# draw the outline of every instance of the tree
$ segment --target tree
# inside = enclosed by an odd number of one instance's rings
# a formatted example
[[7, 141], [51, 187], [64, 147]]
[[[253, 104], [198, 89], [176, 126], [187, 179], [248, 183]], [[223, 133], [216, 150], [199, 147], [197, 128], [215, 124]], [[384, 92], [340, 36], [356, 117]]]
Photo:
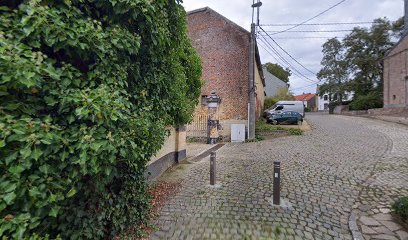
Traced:
[[267, 109], [271, 107], [279, 101], [289, 100], [293, 100], [294, 98], [293, 93], [291, 92], [286, 88], [280, 88], [275, 96], [265, 98], [264, 109]]
[[346, 84], [345, 84], [348, 80], [348, 75], [347, 62], [344, 56], [344, 48], [341, 42], [336, 38], [332, 38], [327, 41], [323, 46], [323, 59], [321, 62], [322, 68], [317, 75], [318, 79], [324, 82], [319, 89], [319, 94], [322, 95], [328, 93], [330, 102], [332, 100], [332, 96], [334, 95], [338, 96], [339, 101], [342, 101], [342, 96], [344, 96], [346, 90]]
[[[394, 43], [392, 39], [400, 34], [401, 24], [400, 20], [394, 23], [392, 23], [386, 19], [375, 19], [373, 24], [370, 29], [355, 27], [352, 32], [345, 37], [342, 42], [336, 39], [329, 39], [323, 46], [323, 53], [322, 68], [317, 77], [324, 82], [320, 88], [322, 93], [336, 94], [341, 102], [341, 96], [346, 91], [350, 91], [354, 92], [354, 99], [359, 103], [350, 106], [360, 108], [362, 106], [381, 107], [382, 98], [383, 78], [383, 70], [382, 61], [387, 51], [392, 47]], [[374, 106], [370, 103], [364, 104], [368, 100], [376, 103]], [[376, 95], [377, 99], [374, 99]]]
[[145, 176], [145, 165], [161, 147], [166, 135], [166, 126], [184, 124], [191, 120], [191, 115], [199, 99], [201, 70], [200, 60], [187, 37], [186, 14], [182, 6], [176, 0], [162, 1], [65, 0], [61, 1], [33, 0], [6, 0], [0, 3], [0, 235], [9, 239], [28, 239], [55, 238], [59, 235], [64, 239], [111, 239], [130, 228], [140, 232], [139, 226], [147, 223], [149, 212], [149, 197]]
[[291, 76], [291, 72], [289, 68], [284, 68], [278, 64], [270, 63], [269, 62], [265, 64], [262, 66], [266, 67], [267, 71], [275, 76], [286, 83], [290, 82], [289, 81], [289, 77]]

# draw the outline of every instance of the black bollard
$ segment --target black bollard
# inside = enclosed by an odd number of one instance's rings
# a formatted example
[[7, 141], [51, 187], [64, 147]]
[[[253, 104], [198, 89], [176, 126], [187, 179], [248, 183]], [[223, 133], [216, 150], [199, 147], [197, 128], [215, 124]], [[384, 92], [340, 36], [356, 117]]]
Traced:
[[273, 204], [276, 205], [280, 205], [280, 163], [279, 161], [275, 161], [274, 164], [274, 173], [273, 190]]
[[215, 185], [216, 181], [216, 152], [211, 152], [210, 157], [210, 185]]

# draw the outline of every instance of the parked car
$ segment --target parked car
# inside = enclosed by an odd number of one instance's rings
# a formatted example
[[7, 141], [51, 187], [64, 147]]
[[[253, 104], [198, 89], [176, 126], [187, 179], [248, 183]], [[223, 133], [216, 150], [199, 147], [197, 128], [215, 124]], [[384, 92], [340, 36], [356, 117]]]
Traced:
[[270, 108], [264, 111], [265, 118], [266, 117], [270, 116], [268, 115], [279, 114], [285, 111], [293, 111], [297, 112], [303, 116], [304, 117], [305, 116], [304, 109], [305, 107], [303, 102], [301, 101], [278, 101], [277, 103]]
[[293, 111], [285, 111], [278, 114], [272, 114], [267, 117], [267, 122], [275, 125], [280, 124], [299, 124], [299, 125], [303, 123], [303, 117], [300, 113]]

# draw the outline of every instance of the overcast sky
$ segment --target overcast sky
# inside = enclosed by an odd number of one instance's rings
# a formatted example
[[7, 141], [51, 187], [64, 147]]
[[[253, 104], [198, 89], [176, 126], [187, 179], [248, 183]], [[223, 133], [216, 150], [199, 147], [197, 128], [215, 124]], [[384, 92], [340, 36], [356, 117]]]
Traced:
[[[404, 15], [403, 12], [404, 0], [348, 0], [308, 23], [328, 23], [351, 22], [371, 22], [374, 18], [385, 17], [393, 21]], [[263, 4], [260, 11], [260, 24], [282, 24], [300, 23], [318, 14], [341, 1], [339, 0], [262, 0]], [[319, 71], [321, 67], [320, 63], [322, 56], [321, 51], [323, 43], [327, 40], [326, 37], [340, 37], [344, 36], [349, 32], [333, 32], [319, 33], [291, 32], [278, 34], [272, 36], [278, 44], [294, 58], [308, 69], [315, 73]], [[187, 11], [208, 6], [219, 13], [248, 30], [250, 29], [252, 13], [252, 0], [184, 0], [184, 6]], [[304, 87], [313, 84], [303, 77], [299, 77], [293, 74], [290, 78], [291, 90], [296, 94], [312, 92], [316, 92], [316, 85]], [[340, 25], [336, 26], [299, 26], [291, 31], [302, 30], [348, 30], [353, 28], [353, 25]], [[303, 68], [282, 51], [269, 39], [272, 45], [279, 50], [281, 55], [286, 60], [302, 74], [312, 80], [316, 80], [316, 76]], [[271, 62], [276, 63], [275, 56], [268, 53], [260, 46], [260, 52], [262, 63]], [[276, 31], [283, 30], [289, 27], [263, 26], [266, 31]], [[360, 26], [368, 27], [371, 25], [361, 25]], [[278, 57], [279, 63], [284, 64]], [[262, 46], [262, 42], [258, 41], [258, 44]]]

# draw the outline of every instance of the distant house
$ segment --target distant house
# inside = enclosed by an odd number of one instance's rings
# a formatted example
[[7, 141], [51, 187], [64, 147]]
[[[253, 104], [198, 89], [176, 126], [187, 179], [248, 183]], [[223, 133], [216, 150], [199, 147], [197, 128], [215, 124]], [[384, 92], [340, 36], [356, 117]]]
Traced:
[[294, 96], [294, 100], [297, 101], [303, 101], [305, 108], [307, 108], [311, 111], [317, 111], [317, 105], [316, 101], [317, 95], [312, 93], [304, 93], [304, 94], [296, 96]]
[[[336, 101], [338, 100], [338, 96], [335, 94], [331, 94], [327, 93], [321, 94], [320, 93], [319, 85], [317, 85], [316, 95], [317, 103], [317, 111], [329, 111], [329, 105], [330, 101]], [[345, 102], [350, 101], [352, 100], [354, 96], [354, 92], [350, 92], [346, 91], [343, 95], [342, 93], [342, 101]]]
[[[204, 83], [201, 94], [202, 95], [200, 103], [195, 112], [193, 123], [187, 127], [187, 136], [192, 137], [197, 136], [196, 128], [201, 129], [201, 135], [205, 136], [207, 107], [205, 101], [205, 97], [210, 95], [213, 90], [221, 97], [221, 103], [219, 109], [219, 115], [220, 123], [223, 129], [221, 133], [223, 138], [228, 138], [230, 135], [230, 125], [236, 123], [247, 124], [248, 120], [249, 84], [249, 65], [250, 33], [246, 30], [210, 8], [204, 7], [187, 13], [188, 27], [188, 34], [194, 47], [201, 57], [203, 69], [202, 79]], [[258, 49], [256, 46], [255, 67], [256, 99], [256, 116], [260, 116], [262, 112], [264, 101], [264, 88], [265, 84]]]
[[329, 111], [329, 105], [330, 101], [329, 100], [329, 95], [327, 94], [326, 94], [319, 96], [318, 94], [317, 97], [317, 106], [318, 104], [317, 109], [319, 111]]
[[266, 67], [263, 67], [263, 72], [265, 79], [265, 96], [268, 97], [272, 97], [276, 95], [280, 89], [288, 89], [288, 84], [283, 81], [274, 75], [267, 71]]

